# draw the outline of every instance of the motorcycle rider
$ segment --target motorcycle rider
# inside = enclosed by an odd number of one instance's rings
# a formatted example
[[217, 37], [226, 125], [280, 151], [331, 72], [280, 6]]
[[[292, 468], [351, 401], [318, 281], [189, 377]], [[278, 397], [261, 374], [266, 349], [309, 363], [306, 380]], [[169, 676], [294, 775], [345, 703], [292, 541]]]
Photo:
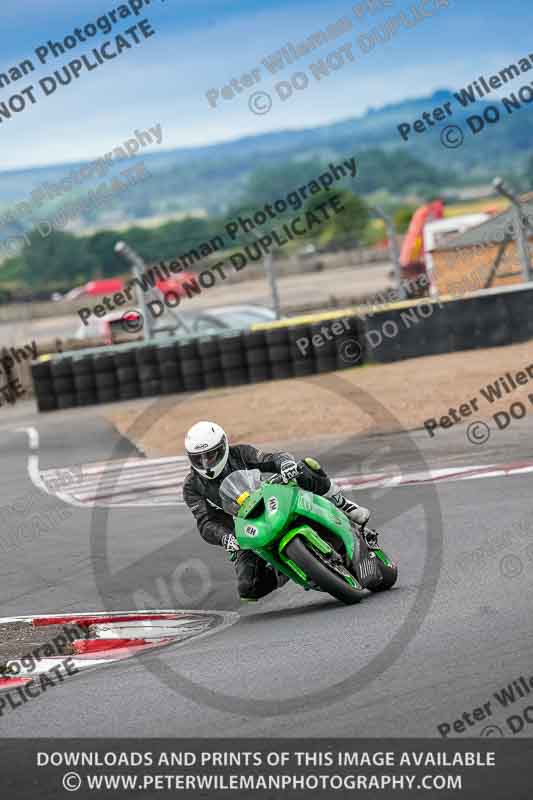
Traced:
[[212, 421], [199, 421], [191, 427], [185, 438], [185, 448], [192, 468], [185, 480], [183, 488], [183, 498], [196, 520], [200, 535], [210, 544], [224, 546], [227, 552], [235, 554], [235, 566], [240, 597], [244, 600], [258, 600], [286, 582], [285, 576], [279, 574], [266, 562], [250, 550], [241, 550], [234, 533], [233, 518], [222, 509], [219, 488], [225, 477], [235, 471], [245, 469], [257, 469], [266, 473], [280, 473], [284, 484], [295, 478], [301, 488], [327, 498], [357, 524], [365, 525], [369, 518], [371, 511], [346, 499], [336, 484], [327, 475], [318, 462], [312, 458], [306, 458], [299, 462], [288, 452], [265, 453], [248, 444], [229, 445], [228, 438], [222, 427]]

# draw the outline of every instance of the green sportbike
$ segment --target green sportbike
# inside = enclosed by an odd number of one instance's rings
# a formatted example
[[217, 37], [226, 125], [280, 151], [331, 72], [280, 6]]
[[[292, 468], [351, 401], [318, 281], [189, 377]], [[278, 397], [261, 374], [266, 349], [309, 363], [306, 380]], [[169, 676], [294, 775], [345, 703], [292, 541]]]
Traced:
[[306, 590], [312, 589], [326, 592], [346, 604], [358, 603], [368, 590], [375, 592], [389, 589], [395, 584], [398, 574], [396, 565], [378, 545], [376, 531], [355, 524], [327, 499], [301, 489], [295, 480], [283, 485], [280, 475], [266, 476], [256, 469], [235, 471], [226, 477], [219, 488], [223, 509], [234, 517], [235, 534], [241, 549], [249, 549]]

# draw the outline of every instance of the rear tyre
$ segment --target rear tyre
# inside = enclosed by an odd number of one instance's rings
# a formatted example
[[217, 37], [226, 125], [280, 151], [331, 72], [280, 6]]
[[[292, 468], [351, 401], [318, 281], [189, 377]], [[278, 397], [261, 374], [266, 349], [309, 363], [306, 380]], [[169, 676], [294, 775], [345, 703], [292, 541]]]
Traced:
[[323, 560], [321, 556], [311, 550], [303, 537], [297, 536], [285, 547], [285, 552], [289, 558], [303, 570], [311, 581], [337, 599], [347, 604], [354, 604], [360, 601], [364, 595], [364, 591], [353, 587], [337, 572]]

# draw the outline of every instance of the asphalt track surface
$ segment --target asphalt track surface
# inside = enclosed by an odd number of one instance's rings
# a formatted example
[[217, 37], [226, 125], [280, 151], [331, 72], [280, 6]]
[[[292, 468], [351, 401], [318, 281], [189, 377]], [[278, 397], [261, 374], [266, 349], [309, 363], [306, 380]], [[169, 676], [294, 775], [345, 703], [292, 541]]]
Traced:
[[[238, 612], [234, 624], [195, 642], [162, 650], [152, 663], [134, 659], [82, 674], [0, 718], [3, 736], [143, 736], [371, 736], [438, 736], [437, 726], [471, 712], [516, 677], [533, 675], [532, 599], [533, 540], [531, 473], [517, 476], [357, 492], [357, 500], [374, 508], [374, 525], [383, 531], [382, 544], [400, 563], [400, 580], [395, 590], [369, 597], [356, 607], [345, 607], [328, 597], [288, 585], [256, 605], [239, 606], [232, 568], [221, 551], [202, 542], [184, 509], [162, 508], [113, 509], [106, 520], [86, 509], [70, 508], [70, 516], [55, 529], [1, 549], [1, 616], [99, 610], [132, 610], [147, 598], [153, 608], [202, 608]], [[87, 414], [42, 416], [22, 413], [4, 416], [0, 424], [0, 487], [3, 507], [29, 492], [39, 494], [28, 478], [28, 437], [17, 426], [36, 425], [41, 438], [41, 467], [63, 466], [131, 454], [135, 449], [100, 418]], [[482, 448], [469, 445], [459, 427], [431, 441], [424, 431], [325, 444], [302, 441], [299, 456], [314, 450], [332, 473], [345, 474], [353, 465], [355, 452], [389, 451], [398, 465], [416, 468], [421, 457], [431, 466], [502, 463], [531, 458], [531, 425], [525, 419]], [[493, 716], [470, 727], [461, 735], [488, 735], [486, 725], [497, 725], [510, 737], [504, 719], [527, 704], [527, 698], [505, 711], [492, 702]], [[172, 586], [172, 575], [183, 561], [197, 566]], [[404, 622], [407, 626], [396, 649], [382, 657]], [[106, 525], [109, 559], [101, 556], [102, 526]], [[438, 564], [439, 516], [442, 521], [442, 564]], [[497, 543], [505, 530], [509, 535], [502, 549]], [[46, 508], [61, 501], [41, 498]], [[421, 589], [429, 607], [421, 607]], [[423, 569], [429, 555], [431, 574]], [[342, 691], [334, 686], [349, 678]], [[112, 577], [103, 578], [107, 566]]]

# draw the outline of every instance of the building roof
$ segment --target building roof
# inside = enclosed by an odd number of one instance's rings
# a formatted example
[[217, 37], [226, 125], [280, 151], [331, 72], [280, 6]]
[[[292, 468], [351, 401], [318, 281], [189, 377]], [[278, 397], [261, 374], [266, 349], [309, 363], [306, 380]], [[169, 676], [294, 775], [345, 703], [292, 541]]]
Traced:
[[[508, 227], [513, 220], [513, 211], [510, 204], [507, 209], [493, 216], [488, 220], [471, 228], [456, 236], [450, 238], [436, 249], [441, 251], [496, 244], [500, 244], [508, 233]], [[528, 218], [533, 226], [533, 192], [520, 196], [523, 212]], [[533, 238], [533, 227], [530, 230], [530, 238]]]

